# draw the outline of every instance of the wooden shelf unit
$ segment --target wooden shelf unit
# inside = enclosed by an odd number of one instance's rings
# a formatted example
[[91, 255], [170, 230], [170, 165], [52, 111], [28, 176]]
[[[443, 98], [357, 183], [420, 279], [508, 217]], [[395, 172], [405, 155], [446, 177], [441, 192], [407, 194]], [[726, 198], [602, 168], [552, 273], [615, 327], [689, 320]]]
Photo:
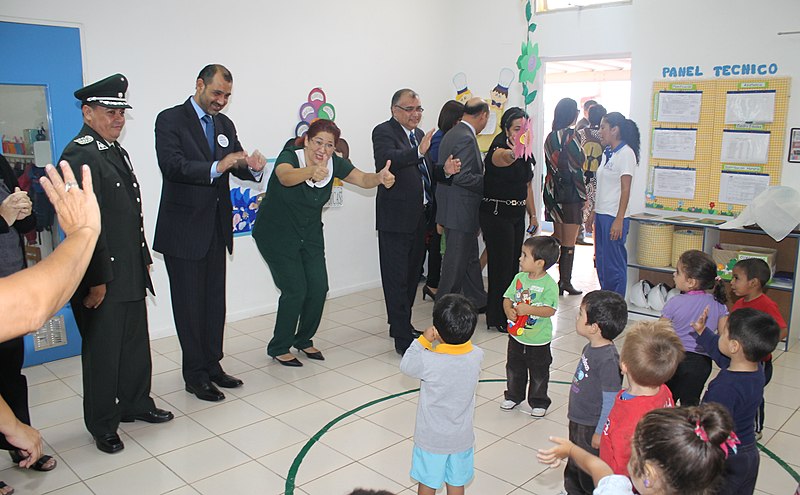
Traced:
[[[628, 260], [628, 285], [637, 280], [647, 280], [654, 284], [663, 283], [674, 285], [673, 276], [675, 267], [653, 267], [638, 263], [638, 247], [639, 227], [642, 222], [649, 223], [671, 224], [679, 228], [688, 228], [701, 229], [703, 233], [702, 250], [710, 255], [717, 244], [726, 243], [772, 248], [777, 250], [776, 272], [789, 272], [793, 274], [792, 282], [776, 281], [770, 282], [767, 287], [767, 295], [775, 301], [788, 326], [789, 333], [784, 342], [784, 350], [788, 349], [789, 336], [794, 324], [791, 318], [799, 316], [793, 310], [797, 304], [800, 294], [797, 290], [798, 262], [800, 258], [800, 232], [792, 232], [779, 243], [761, 230], [750, 229], [722, 230], [718, 226], [688, 222], [672, 221], [655, 216], [654, 218], [631, 218], [630, 230], [627, 238]], [[659, 313], [651, 309], [631, 306], [629, 312], [637, 315], [659, 317]], [[656, 210], [649, 213], [672, 216], [696, 216], [682, 212], [665, 212]], [[736, 298], [730, 290], [730, 284], [726, 282], [729, 299], [729, 310]]]

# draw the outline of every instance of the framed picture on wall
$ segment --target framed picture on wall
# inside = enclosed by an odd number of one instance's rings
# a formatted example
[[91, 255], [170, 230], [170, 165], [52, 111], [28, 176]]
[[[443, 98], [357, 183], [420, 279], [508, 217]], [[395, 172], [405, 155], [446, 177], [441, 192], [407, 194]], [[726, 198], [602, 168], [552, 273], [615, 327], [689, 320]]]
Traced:
[[800, 163], [800, 128], [792, 128], [790, 132], [790, 141], [788, 161], [794, 163]]

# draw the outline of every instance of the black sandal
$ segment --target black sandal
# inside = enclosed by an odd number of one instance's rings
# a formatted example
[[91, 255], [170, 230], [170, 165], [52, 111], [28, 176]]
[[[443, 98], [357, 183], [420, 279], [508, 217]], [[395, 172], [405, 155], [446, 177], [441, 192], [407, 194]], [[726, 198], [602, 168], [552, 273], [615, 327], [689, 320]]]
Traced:
[[[56, 460], [51, 467], [45, 469], [45, 465], [52, 459], [52, 456], [46, 455], [42, 455], [31, 467], [31, 469], [41, 472], [45, 472], [53, 470], [58, 465]], [[27, 457], [23, 457], [18, 450], [8, 451], [12, 460], [16, 465], [23, 461]], [[0, 485], [0, 490], [2, 487]]]
[[11, 490], [5, 493], [5, 495], [12, 495], [14, 492], [14, 488], [9, 486], [5, 482], [1, 481], [0, 482], [0, 490], [2, 490], [6, 488], [8, 488]]

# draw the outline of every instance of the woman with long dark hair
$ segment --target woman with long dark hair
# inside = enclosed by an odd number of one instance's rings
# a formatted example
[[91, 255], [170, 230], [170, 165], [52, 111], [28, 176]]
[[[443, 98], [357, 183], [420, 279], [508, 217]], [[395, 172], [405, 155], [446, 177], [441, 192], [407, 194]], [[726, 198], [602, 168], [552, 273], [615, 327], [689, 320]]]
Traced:
[[486, 316], [487, 326], [503, 333], [507, 332], [506, 317], [503, 308], [503, 294], [518, 272], [521, 249], [525, 234], [525, 218], [527, 213], [530, 225], [539, 228], [531, 185], [535, 163], [534, 158], [517, 158], [512, 148], [520, 135], [524, 119], [529, 115], [521, 108], [513, 107], [506, 110], [501, 119], [501, 131], [494, 139], [485, 157], [484, 196], [479, 212], [480, 225], [488, 255], [488, 294]]
[[576, 101], [570, 98], [563, 98], [556, 106], [551, 132], [547, 137], [544, 144], [545, 160], [547, 172], [545, 179], [543, 195], [546, 220], [553, 222], [554, 236], [561, 243], [561, 251], [559, 261], [559, 294], [565, 292], [570, 295], [578, 295], [583, 292], [574, 288], [571, 281], [576, 239], [583, 215], [582, 210], [587, 197], [583, 173], [583, 167], [585, 156], [572, 127], [575, 123], [580, 112]]
[[629, 204], [631, 185], [634, 173], [639, 161], [640, 135], [636, 124], [618, 112], [610, 112], [602, 119], [600, 127], [601, 144], [605, 147], [603, 160], [596, 173], [597, 181], [594, 234], [595, 250], [598, 278], [602, 289], [615, 291], [622, 295], [626, 293], [627, 277], [627, 254], [625, 243], [629, 228]]
[[[435, 209], [427, 213], [427, 226], [425, 236], [425, 240], [427, 255], [427, 273], [426, 282], [422, 289], [423, 300], [428, 296], [435, 299], [440, 278], [442, 257], [441, 250], [441, 234], [435, 220], [436, 214]], [[438, 129], [432, 137], [429, 152], [433, 164], [438, 163], [438, 152], [441, 141], [446, 133], [462, 120], [464, 112], [464, 104], [454, 100], [449, 100], [443, 105], [438, 118]], [[435, 196], [437, 173], [431, 176], [434, 195]]]

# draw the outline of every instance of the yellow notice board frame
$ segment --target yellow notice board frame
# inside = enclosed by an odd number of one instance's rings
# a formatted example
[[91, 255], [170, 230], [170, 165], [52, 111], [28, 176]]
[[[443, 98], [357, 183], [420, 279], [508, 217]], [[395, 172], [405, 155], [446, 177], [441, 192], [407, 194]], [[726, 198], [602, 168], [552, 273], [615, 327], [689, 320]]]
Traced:
[[[656, 81], [653, 85], [652, 111], [650, 123], [651, 149], [646, 151], [649, 155], [648, 185], [646, 191], [646, 207], [651, 208], [730, 216], [736, 216], [745, 205], [720, 203], [720, 183], [722, 171], [736, 171], [769, 175], [769, 185], [780, 185], [784, 155], [783, 151], [785, 135], [791, 77], [773, 78], [752, 78], [713, 80], [682, 80]], [[770, 136], [767, 164], [731, 164], [721, 162], [723, 133], [727, 130], [739, 130], [769, 132]], [[769, 123], [725, 124], [726, 103], [729, 92], [766, 91], [775, 91], [775, 103], [773, 121]], [[699, 123], [671, 123], [656, 121], [659, 93], [676, 91], [701, 92], [702, 96]], [[681, 129], [697, 129], [697, 135], [695, 155], [692, 161], [652, 158], [652, 137], [655, 130], [660, 128]], [[656, 196], [654, 192], [654, 167], [664, 167], [696, 170], [694, 199], [680, 199]]]

